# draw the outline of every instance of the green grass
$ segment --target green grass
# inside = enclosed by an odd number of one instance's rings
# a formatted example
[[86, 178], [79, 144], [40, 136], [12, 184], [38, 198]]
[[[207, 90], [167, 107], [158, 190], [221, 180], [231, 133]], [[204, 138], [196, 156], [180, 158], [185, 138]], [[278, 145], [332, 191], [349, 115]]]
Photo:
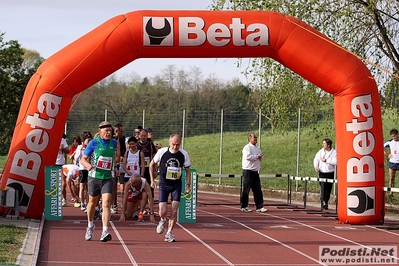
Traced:
[[27, 232], [27, 228], [23, 228], [12, 225], [0, 225], [0, 265], [14, 265], [20, 252], [20, 248], [22, 247], [23, 241]]
[[3, 169], [6, 163], [7, 156], [0, 156], [0, 170], [2, 167]]
[[[301, 131], [299, 157], [297, 157], [298, 151], [298, 139], [297, 132], [294, 131], [271, 135], [266, 132], [261, 135], [260, 145], [265, 158], [261, 164], [261, 174], [288, 174], [302, 176], [318, 177], [313, 167], [313, 157], [320, 148], [323, 137], [318, 137], [316, 133], [312, 129], [306, 128]], [[220, 169], [220, 155], [219, 151], [220, 135], [218, 134], [185, 138], [184, 143], [184, 148], [189, 153], [192, 166], [199, 173], [218, 174], [219, 170], [223, 174], [241, 174], [241, 154], [243, 146], [247, 144], [247, 132], [239, 132], [235, 133], [225, 133], [223, 136], [223, 142], [222, 163]], [[261, 179], [263, 188], [280, 189], [287, 189], [287, 180], [284, 178], [265, 178]], [[198, 182], [207, 183], [230, 185], [240, 186], [240, 178], [234, 178], [204, 178], [200, 177]], [[308, 192], [319, 192], [319, 186], [317, 182], [308, 182]], [[298, 190], [303, 191], [304, 182], [298, 181]], [[165, 138], [156, 142], [161, 142], [164, 146], [168, 143]], [[335, 135], [325, 136], [335, 140]], [[386, 172], [386, 186], [388, 183], [388, 177]], [[297, 158], [299, 158], [299, 166], [297, 168]]]

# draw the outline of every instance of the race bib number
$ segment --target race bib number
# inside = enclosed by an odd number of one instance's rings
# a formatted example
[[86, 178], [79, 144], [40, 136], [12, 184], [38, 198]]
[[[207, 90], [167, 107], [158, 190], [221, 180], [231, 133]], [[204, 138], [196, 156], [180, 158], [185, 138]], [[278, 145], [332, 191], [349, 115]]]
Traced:
[[181, 178], [181, 168], [177, 167], [167, 167], [166, 179], [176, 180]]
[[127, 170], [130, 171], [137, 171], [138, 169], [138, 164], [134, 163], [135, 164], [128, 164], [127, 166]]
[[97, 168], [105, 170], [111, 170], [112, 166], [112, 158], [110, 157], [99, 156], [97, 164]]
[[145, 165], [145, 167], [149, 167], [150, 163], [150, 157], [144, 157]]

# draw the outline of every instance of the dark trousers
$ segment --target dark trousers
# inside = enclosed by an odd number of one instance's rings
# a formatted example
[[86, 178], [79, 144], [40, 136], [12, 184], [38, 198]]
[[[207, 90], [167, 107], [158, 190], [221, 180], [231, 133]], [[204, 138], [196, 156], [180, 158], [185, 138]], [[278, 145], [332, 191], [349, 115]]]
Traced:
[[241, 197], [241, 208], [244, 208], [248, 206], [249, 198], [249, 192], [251, 188], [252, 190], [256, 207], [256, 209], [259, 209], [263, 207], [263, 193], [262, 193], [260, 180], [259, 173], [256, 171], [247, 170], [243, 170], [243, 189]]
[[[333, 184], [334, 183], [324, 182], [319, 182], [320, 186], [320, 198], [323, 202], [323, 204], [327, 204], [327, 206], [330, 199], [331, 192]], [[330, 173], [325, 173], [319, 172], [319, 178], [324, 178], [333, 180], [334, 178], [334, 172]]]

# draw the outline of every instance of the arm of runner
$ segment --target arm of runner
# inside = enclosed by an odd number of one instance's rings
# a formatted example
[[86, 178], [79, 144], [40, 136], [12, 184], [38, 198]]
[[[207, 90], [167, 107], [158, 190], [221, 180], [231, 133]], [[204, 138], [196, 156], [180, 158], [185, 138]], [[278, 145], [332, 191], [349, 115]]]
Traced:
[[125, 212], [126, 214], [126, 209], [128, 193], [131, 185], [131, 181], [129, 178], [129, 181], [125, 183], [123, 196], [122, 203], [122, 212], [119, 220], [121, 221], [125, 221], [126, 217]]
[[151, 160], [149, 167], [149, 171], [151, 180], [151, 187], [154, 188], [156, 187], [156, 185], [154, 177], [154, 160]]
[[186, 180], [185, 193], [188, 194], [191, 192], [191, 174], [190, 167], [186, 167], [185, 169], [186, 173]]

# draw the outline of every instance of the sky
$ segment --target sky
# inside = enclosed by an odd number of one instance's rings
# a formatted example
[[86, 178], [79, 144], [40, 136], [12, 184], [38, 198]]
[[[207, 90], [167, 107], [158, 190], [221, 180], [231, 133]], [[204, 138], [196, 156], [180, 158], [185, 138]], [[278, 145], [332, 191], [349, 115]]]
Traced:
[[[208, 10], [213, 0], [170, 0], [166, 1], [154, 0], [72, 0], [65, 1], [51, 0], [0, 0], [0, 32], [5, 33], [3, 41], [17, 40], [25, 49], [38, 51], [43, 58], [47, 58], [61, 49], [106, 21], [118, 15], [138, 10]], [[235, 65], [236, 59], [232, 58], [182, 59], [145, 59], [141, 58], [134, 61], [116, 72], [117, 76], [129, 75], [133, 73], [138, 74], [141, 78], [154, 76], [161, 73], [168, 65], [175, 65], [177, 69], [190, 70], [190, 67], [200, 67], [204, 79], [211, 75], [224, 81], [229, 81], [235, 77], [240, 79], [242, 83], [247, 84], [246, 78], [241, 74], [241, 70]]]

